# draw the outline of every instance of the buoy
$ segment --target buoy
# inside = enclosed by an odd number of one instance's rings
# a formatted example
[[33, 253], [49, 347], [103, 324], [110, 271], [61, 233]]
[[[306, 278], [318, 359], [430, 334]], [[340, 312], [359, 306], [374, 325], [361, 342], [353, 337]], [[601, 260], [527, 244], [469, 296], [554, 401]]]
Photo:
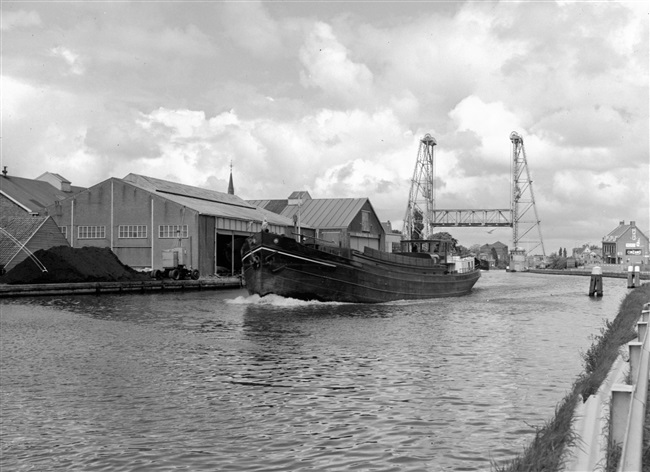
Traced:
[[602, 276], [602, 268], [597, 266], [592, 269], [591, 275], [589, 292], [589, 296], [595, 296], [593, 295], [601, 296], [603, 295]]

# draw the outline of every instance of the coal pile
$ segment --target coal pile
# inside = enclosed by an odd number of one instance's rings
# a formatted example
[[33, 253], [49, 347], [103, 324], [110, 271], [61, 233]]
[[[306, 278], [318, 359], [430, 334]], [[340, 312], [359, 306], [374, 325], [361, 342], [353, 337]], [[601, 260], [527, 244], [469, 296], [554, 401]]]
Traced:
[[73, 248], [66, 246], [59, 246], [44, 250], [35, 251], [34, 255], [46, 268], [48, 272], [43, 272], [31, 258], [27, 258], [0, 278], [0, 283], [13, 284], [35, 284], [93, 282], [133, 281], [150, 279], [148, 275], [137, 271], [121, 263], [115, 254], [108, 248], [87, 247], [79, 248]]

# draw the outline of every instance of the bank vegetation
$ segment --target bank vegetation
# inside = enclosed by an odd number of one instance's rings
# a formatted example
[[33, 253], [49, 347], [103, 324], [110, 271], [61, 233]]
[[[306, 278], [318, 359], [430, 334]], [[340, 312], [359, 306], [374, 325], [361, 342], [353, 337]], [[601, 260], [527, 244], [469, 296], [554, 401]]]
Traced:
[[502, 464], [493, 464], [492, 469], [497, 472], [560, 471], [563, 466], [562, 460], [566, 449], [575, 444], [577, 438], [573, 437], [572, 430], [573, 415], [578, 401], [585, 401], [590, 395], [595, 394], [605, 379], [618, 355], [621, 346], [636, 338], [636, 326], [644, 304], [650, 301], [650, 284], [648, 283], [630, 291], [621, 303], [618, 314], [613, 321], [606, 321], [599, 334], [595, 336], [592, 344], [586, 352], [582, 354], [584, 370], [574, 383], [570, 392], [557, 404], [554, 417], [544, 425], [538, 428], [533, 439], [518, 457]]

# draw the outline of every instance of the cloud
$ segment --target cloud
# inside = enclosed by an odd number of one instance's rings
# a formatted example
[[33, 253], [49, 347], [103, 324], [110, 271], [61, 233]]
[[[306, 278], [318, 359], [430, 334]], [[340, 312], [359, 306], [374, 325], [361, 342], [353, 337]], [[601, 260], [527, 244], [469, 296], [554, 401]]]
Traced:
[[3, 9], [1, 17], [0, 30], [3, 31], [9, 31], [16, 28], [37, 26], [41, 26], [42, 24], [40, 16], [37, 11], [27, 11], [23, 10], [13, 11], [6, 11]]
[[236, 44], [259, 59], [271, 60], [281, 55], [283, 47], [280, 28], [277, 23], [266, 10], [262, 2], [258, 1], [248, 1], [246, 2], [224, 2], [221, 6], [220, 22], [227, 37]]
[[299, 52], [300, 61], [305, 68], [301, 73], [301, 81], [305, 86], [318, 88], [333, 98], [349, 102], [366, 99], [372, 93], [373, 75], [365, 64], [353, 62], [349, 57], [349, 50], [337, 40], [330, 25], [317, 21]]
[[315, 198], [368, 196], [381, 217], [398, 225], [403, 216], [420, 139], [427, 132], [436, 137], [437, 208], [508, 208], [510, 193], [511, 130], [519, 132], [524, 139], [543, 229], [556, 238], [571, 238], [574, 230], [606, 233], [622, 218], [648, 227], [648, 42], [647, 7], [632, 3], [468, 2], [442, 6], [437, 3], [385, 2], [370, 11], [362, 4], [307, 4], [287, 2], [165, 3], [75, 3], [37, 6], [30, 11], [3, 13], [3, 162], [28, 177], [48, 170], [61, 173], [78, 185], [91, 185], [106, 178], [133, 172], [226, 191], [231, 160], [236, 191], [244, 198], [284, 198], [293, 190], [308, 189]]
[[66, 62], [69, 67], [69, 73], [76, 75], [81, 75], [85, 72], [85, 68], [80, 60], [80, 56], [69, 49], [61, 46], [54, 47], [50, 51], [53, 56], [62, 58]]

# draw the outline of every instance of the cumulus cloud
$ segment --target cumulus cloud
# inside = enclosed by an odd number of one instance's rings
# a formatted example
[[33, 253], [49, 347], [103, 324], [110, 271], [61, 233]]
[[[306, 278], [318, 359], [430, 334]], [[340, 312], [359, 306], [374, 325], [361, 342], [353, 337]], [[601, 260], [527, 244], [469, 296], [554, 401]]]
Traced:
[[282, 40], [281, 35], [282, 31], [274, 18], [269, 15], [261, 1], [249, 1], [245, 2], [223, 2], [220, 17], [222, 27], [230, 40], [259, 59], [272, 60], [282, 53]]
[[85, 69], [80, 58], [79, 54], [76, 53], [67, 48], [61, 46], [57, 46], [50, 51], [53, 56], [62, 58], [68, 66], [68, 73], [75, 75], [82, 75], [85, 71]]
[[333, 98], [342, 99], [347, 102], [367, 98], [372, 91], [373, 79], [373, 73], [363, 64], [352, 61], [349, 56], [349, 50], [337, 40], [330, 25], [317, 21], [308, 36], [299, 53], [300, 60], [305, 69], [301, 74], [302, 81], [305, 86], [318, 88]]
[[[545, 228], [557, 238], [573, 238], [572, 230], [596, 233], [592, 241], [610, 230], [611, 222], [633, 219], [648, 227], [648, 41], [647, 8], [625, 3], [477, 2], [457, 3], [452, 10], [435, 3], [382, 3], [382, 15], [364, 15], [360, 5], [241, 2], [150, 5], [146, 3], [73, 3], [51, 8], [41, 3], [30, 11], [3, 13], [3, 162], [31, 176], [54, 170], [82, 186], [134, 172], [225, 191], [232, 160], [236, 191], [244, 198], [285, 198], [292, 190], [307, 189], [315, 198], [368, 196], [381, 217], [399, 225], [403, 215], [420, 138], [430, 132], [436, 139], [437, 208], [505, 208], [510, 204], [510, 131], [518, 131], [524, 139], [539, 212]], [[25, 28], [39, 26], [39, 35], [30, 35]]]

